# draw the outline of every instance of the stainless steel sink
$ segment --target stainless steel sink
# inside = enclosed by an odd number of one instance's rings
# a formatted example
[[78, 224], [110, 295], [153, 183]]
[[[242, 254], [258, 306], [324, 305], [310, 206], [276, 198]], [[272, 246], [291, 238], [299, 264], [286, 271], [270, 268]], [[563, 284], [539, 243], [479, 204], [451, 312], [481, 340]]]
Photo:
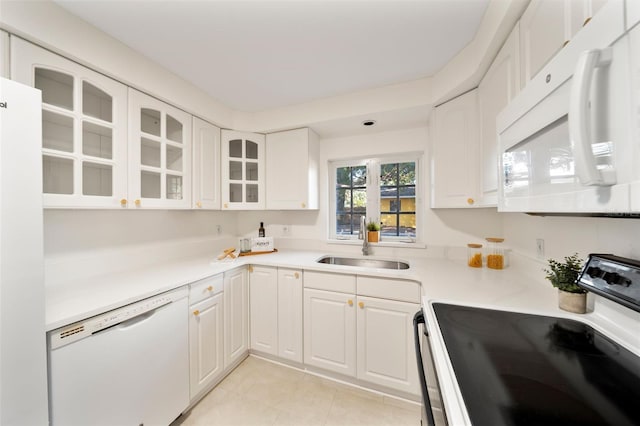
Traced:
[[326, 256], [319, 259], [317, 262], [320, 263], [345, 266], [349, 266], [371, 268], [402, 270], [409, 269], [409, 264], [401, 261], [395, 261], [375, 259], [359, 258], [336, 257], [332, 256]]

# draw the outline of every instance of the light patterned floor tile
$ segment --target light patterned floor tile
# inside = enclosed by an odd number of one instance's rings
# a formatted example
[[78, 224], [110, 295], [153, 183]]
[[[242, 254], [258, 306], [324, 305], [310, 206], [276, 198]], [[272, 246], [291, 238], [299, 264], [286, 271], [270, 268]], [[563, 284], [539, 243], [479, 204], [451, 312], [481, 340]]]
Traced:
[[231, 426], [235, 425], [278, 426], [344, 426], [369, 425], [420, 426], [420, 406], [391, 398], [319, 377], [253, 357], [249, 357], [203, 399], [188, 413], [171, 426]]

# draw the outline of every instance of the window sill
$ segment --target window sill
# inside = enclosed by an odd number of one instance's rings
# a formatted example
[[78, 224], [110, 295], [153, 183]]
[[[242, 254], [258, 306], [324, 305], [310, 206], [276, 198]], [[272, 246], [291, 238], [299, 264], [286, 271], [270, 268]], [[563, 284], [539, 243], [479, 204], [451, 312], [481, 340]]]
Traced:
[[[426, 248], [426, 244], [419, 242], [388, 241], [382, 241], [375, 243], [368, 243], [373, 247], [386, 247], [401, 248], [418, 249], [422, 249]], [[326, 244], [345, 245], [362, 246], [363, 242], [362, 240], [354, 239], [328, 239]]]

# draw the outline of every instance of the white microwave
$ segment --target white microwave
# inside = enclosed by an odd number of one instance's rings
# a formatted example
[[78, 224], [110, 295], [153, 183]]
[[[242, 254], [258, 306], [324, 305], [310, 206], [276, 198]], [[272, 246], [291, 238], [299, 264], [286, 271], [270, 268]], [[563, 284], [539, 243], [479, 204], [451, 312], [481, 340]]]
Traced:
[[610, 1], [537, 75], [527, 86], [498, 116], [497, 126], [500, 145], [499, 171], [500, 181], [498, 209], [506, 212], [602, 214], [619, 215], [640, 212], [640, 26], [626, 32], [624, 1]]

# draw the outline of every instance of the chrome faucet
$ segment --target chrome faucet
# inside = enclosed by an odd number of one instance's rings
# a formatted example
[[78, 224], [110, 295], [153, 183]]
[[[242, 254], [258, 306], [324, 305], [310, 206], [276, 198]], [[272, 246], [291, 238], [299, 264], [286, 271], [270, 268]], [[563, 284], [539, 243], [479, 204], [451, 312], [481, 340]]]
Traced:
[[365, 256], [369, 255], [369, 246], [366, 229], [366, 220], [365, 216], [361, 216], [359, 233], [359, 237], [358, 238], [363, 240], [362, 250], [362, 254]]

